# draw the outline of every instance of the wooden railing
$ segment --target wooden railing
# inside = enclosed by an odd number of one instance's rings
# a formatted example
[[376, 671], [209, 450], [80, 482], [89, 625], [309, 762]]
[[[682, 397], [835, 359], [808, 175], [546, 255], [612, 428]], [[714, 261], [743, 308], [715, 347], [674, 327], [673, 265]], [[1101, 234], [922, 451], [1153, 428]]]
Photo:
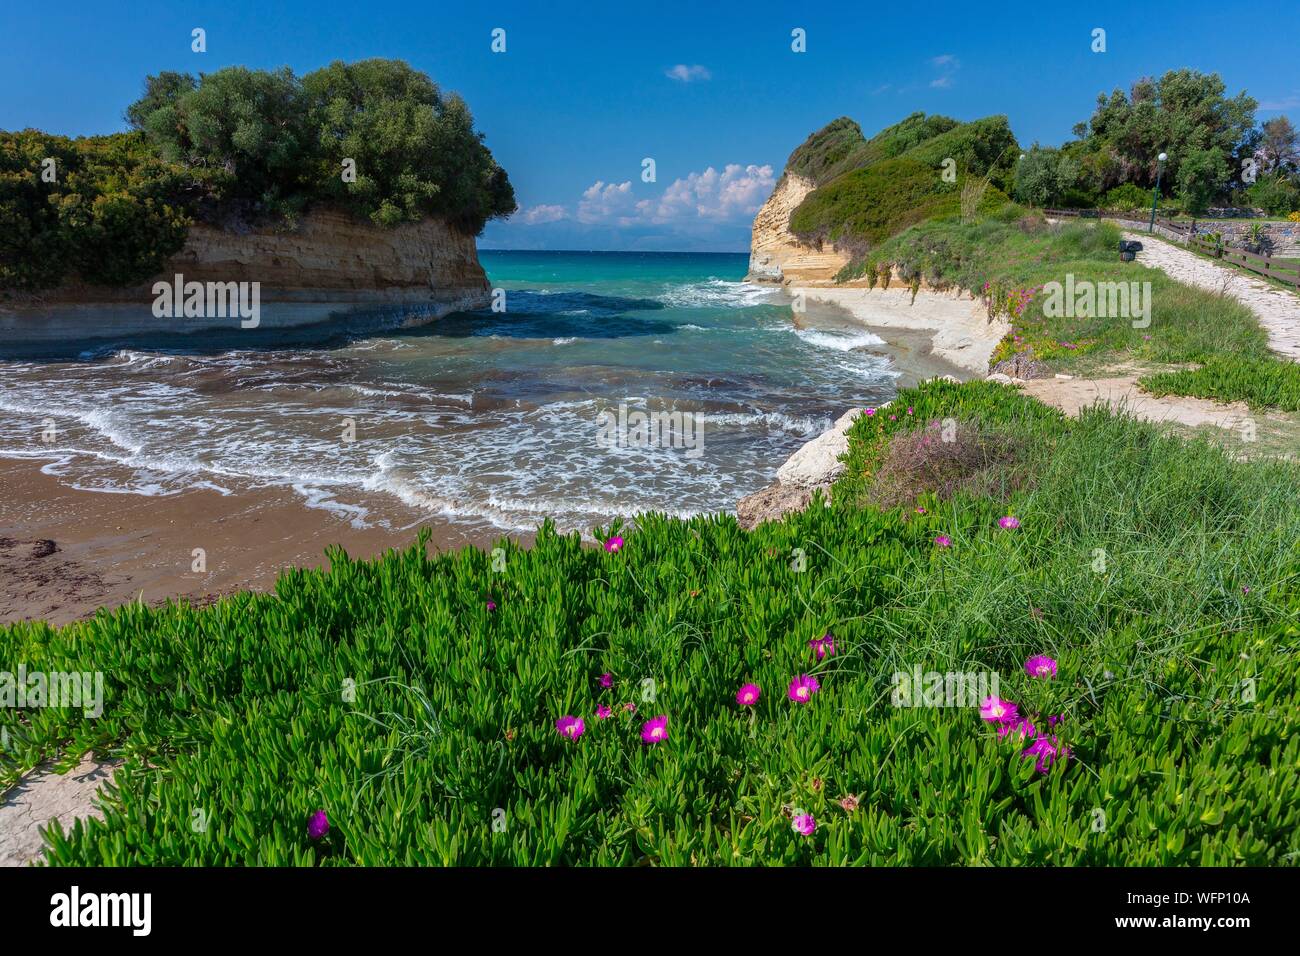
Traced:
[[[1164, 234], [1170, 234], [1192, 249], [1300, 290], [1300, 259], [1288, 259], [1266, 256], [1226, 246], [1220, 238], [1197, 233], [1193, 224], [1179, 223], [1165, 217], [1157, 217], [1154, 224]], [[1044, 209], [1043, 213], [1051, 218], [1070, 217], [1116, 220], [1145, 229], [1150, 225], [1150, 218], [1137, 218], [1128, 211]]]

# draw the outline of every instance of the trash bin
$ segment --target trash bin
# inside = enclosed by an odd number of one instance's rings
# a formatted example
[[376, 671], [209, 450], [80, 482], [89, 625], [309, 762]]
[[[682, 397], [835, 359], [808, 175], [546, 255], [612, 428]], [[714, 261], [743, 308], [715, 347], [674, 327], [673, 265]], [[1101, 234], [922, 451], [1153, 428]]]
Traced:
[[1120, 240], [1118, 246], [1121, 260], [1127, 262], [1134, 261], [1136, 253], [1142, 250], [1142, 245], [1139, 241]]

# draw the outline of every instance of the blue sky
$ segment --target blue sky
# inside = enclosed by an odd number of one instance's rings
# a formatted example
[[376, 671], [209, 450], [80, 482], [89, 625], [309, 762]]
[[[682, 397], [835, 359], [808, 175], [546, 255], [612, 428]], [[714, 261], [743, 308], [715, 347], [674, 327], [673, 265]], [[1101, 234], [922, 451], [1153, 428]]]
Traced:
[[[70, 135], [118, 131], [124, 107], [138, 96], [144, 75], [167, 69], [202, 73], [233, 64], [309, 71], [333, 60], [379, 56], [403, 58], [466, 98], [489, 145], [515, 184], [522, 211], [509, 221], [490, 223], [479, 244], [491, 248], [745, 250], [753, 212], [778, 178], [787, 155], [813, 130], [841, 114], [855, 118], [868, 134], [917, 109], [967, 119], [1004, 112], [1022, 143], [1059, 144], [1090, 112], [1097, 93], [1179, 66], [1220, 72], [1232, 93], [1245, 89], [1261, 101], [1260, 120], [1284, 111], [1300, 121], [1300, 2], [1094, 3], [1090, 4], [927, 2], [869, 4], [625, 2], [604, 5], [567, 3], [309, 2], [93, 3], [58, 6], [1, 0], [5, 5], [0, 43], [0, 129], [34, 127]], [[190, 51], [192, 28], [206, 29], [208, 53]], [[791, 52], [791, 30], [806, 30], [807, 52]], [[492, 29], [506, 30], [506, 53], [490, 51]], [[1106, 53], [1092, 53], [1092, 29], [1106, 29]], [[656, 182], [642, 182], [642, 160], [654, 158]]]

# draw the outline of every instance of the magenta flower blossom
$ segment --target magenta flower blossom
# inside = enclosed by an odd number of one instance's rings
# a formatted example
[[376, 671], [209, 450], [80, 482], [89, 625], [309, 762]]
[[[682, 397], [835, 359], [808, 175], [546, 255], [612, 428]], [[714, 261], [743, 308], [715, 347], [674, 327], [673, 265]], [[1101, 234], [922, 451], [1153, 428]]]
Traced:
[[609, 718], [612, 714], [611, 708], [604, 704], [599, 704], [596, 710], [596, 718], [603, 720]]
[[915, 510], [916, 514], [923, 515], [927, 513], [927, 510], [922, 506], [918, 506]]
[[943, 535], [939, 535], [934, 538], [934, 544], [938, 547], [943, 548], [947, 548], [951, 547], [952, 543], [951, 539], [947, 536]]
[[615, 536], [606, 540], [604, 544], [605, 550], [609, 553], [616, 553], [622, 548], [624, 543], [623, 538]]
[[1008, 530], [1013, 530], [1020, 527], [1020, 522], [1018, 518], [1014, 516], [1004, 516], [998, 520], [998, 525], [1002, 528]]
[[599, 679], [599, 683], [602, 688], [611, 688], [613, 682], [611, 673], [603, 673]]
[[488, 599], [486, 603], [486, 608], [488, 612], [494, 612], [497, 608], [496, 604], [492, 599]]
[[793, 680], [788, 689], [788, 696], [790, 700], [799, 703], [807, 703], [821, 688], [816, 678], [808, 675], [800, 675]]
[[585, 726], [584, 722], [581, 718], [569, 715], [565, 715], [556, 721], [556, 725], [557, 729], [562, 736], [568, 739], [578, 739], [585, 731]]
[[643, 726], [641, 736], [644, 743], [655, 744], [668, 739], [667, 723], [668, 719], [666, 715], [659, 715], [646, 722]]
[[990, 696], [981, 702], [980, 717], [986, 721], [996, 723], [1011, 723], [1019, 718], [1017, 705], [1009, 701], [1003, 700], [995, 696]]
[[1056, 724], [1064, 720], [1064, 714], [1059, 715], [1049, 715], [1047, 720], [1049, 728], [1054, 728]]
[[820, 638], [811, 639], [808, 643], [813, 649], [817, 660], [821, 660], [828, 656], [834, 656], [836, 652], [833, 635], [828, 632]]
[[914, 408], [909, 406], [907, 409], [907, 414], [909, 415], [913, 415], [914, 413]]
[[743, 706], [752, 706], [757, 703], [761, 695], [761, 689], [757, 684], [751, 683], [747, 683], [740, 688], [736, 695], [737, 703]]
[[792, 828], [801, 835], [808, 836], [812, 835], [816, 828], [816, 822], [814, 817], [810, 814], [805, 813], [794, 817], [792, 823]]
[[877, 410], [874, 408], [866, 408], [865, 413], [869, 418], [875, 415]]
[[1249, 586], [1245, 586], [1243, 585], [1241, 589], [1243, 594], [1249, 594], [1250, 590]]
[[1015, 735], [1018, 741], [1023, 743], [1026, 739], [1035, 737], [1037, 733], [1035, 726], [1027, 719], [1020, 718], [1011, 723], [1004, 723], [999, 726], [998, 733], [998, 739], [1004, 739], [1010, 735]]
[[637, 709], [635, 702], [628, 702], [623, 705], [623, 708], [626, 712], [635, 713]]
[[1037, 771], [1041, 773], [1047, 773], [1057, 758], [1066, 757], [1070, 754], [1068, 749], [1061, 746], [1055, 736], [1037, 736], [1033, 743], [1022, 752], [1022, 758], [1035, 758]]
[[322, 809], [319, 809], [310, 815], [307, 826], [308, 834], [309, 838], [313, 841], [321, 840], [328, 832], [330, 827], [326, 811]]
[[1027, 659], [1024, 665], [1026, 673], [1031, 677], [1052, 679], [1057, 676], [1057, 661], [1045, 655], [1037, 655]]

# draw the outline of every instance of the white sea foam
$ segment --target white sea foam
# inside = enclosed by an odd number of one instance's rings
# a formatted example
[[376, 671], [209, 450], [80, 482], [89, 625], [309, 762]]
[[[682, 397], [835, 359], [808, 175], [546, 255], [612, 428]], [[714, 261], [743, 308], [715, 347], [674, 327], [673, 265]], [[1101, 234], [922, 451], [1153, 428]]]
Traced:
[[884, 340], [868, 331], [859, 331], [840, 333], [810, 329], [791, 329], [801, 340], [815, 347], [840, 351], [846, 351], [884, 344]]
[[684, 308], [744, 308], [779, 301], [779, 294], [772, 287], [757, 285], [752, 283], [711, 278], [704, 281], [672, 286], [666, 289], [659, 297], [661, 301], [670, 306]]

